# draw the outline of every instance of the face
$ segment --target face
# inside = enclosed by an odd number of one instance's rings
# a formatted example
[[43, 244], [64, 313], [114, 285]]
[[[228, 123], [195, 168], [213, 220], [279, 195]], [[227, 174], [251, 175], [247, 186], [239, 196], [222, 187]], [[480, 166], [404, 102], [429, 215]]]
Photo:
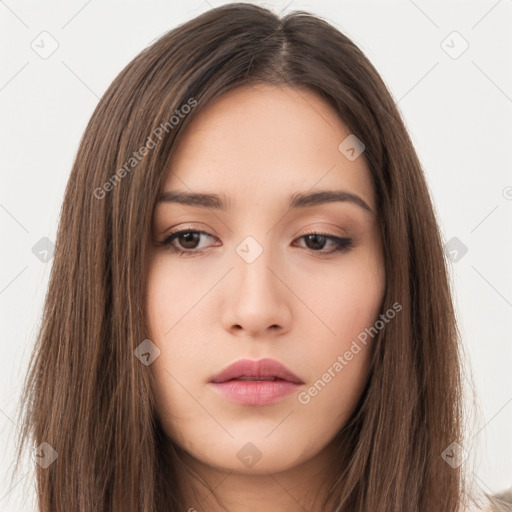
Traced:
[[[313, 92], [301, 89], [261, 85], [240, 87], [221, 96], [199, 113], [182, 135], [166, 176], [163, 192], [215, 195], [204, 200], [186, 201], [186, 195], [169, 194], [155, 205], [147, 306], [151, 340], [161, 352], [150, 366], [155, 375], [157, 412], [167, 434], [200, 464], [232, 471], [261, 474], [286, 470], [319, 457], [351, 414], [367, 380], [372, 337], [361, 335], [379, 319], [385, 286], [382, 246], [371, 177], [363, 156], [346, 149], [350, 132], [328, 104]], [[212, 378], [240, 359], [255, 361], [269, 358], [285, 366], [298, 379], [268, 381], [268, 376], [213, 384]], [[297, 197], [322, 191], [346, 193], [329, 199], [327, 194], [297, 201]]]

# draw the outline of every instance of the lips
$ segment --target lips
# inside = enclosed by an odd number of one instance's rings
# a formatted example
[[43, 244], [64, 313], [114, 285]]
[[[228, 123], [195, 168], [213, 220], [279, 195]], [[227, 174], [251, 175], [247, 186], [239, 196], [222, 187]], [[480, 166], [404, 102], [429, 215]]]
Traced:
[[257, 361], [244, 359], [236, 362], [226, 368], [220, 373], [212, 378], [209, 383], [214, 391], [230, 401], [243, 406], [265, 406], [274, 404], [295, 392], [304, 382], [287, 368], [280, 363], [272, 359], [264, 359]]
[[256, 361], [246, 359], [242, 359], [228, 366], [221, 372], [213, 377], [209, 382], [216, 383], [221, 383], [233, 380], [244, 381], [286, 381], [295, 384], [305, 384], [302, 380], [289, 369], [277, 361], [272, 359], [263, 359]]

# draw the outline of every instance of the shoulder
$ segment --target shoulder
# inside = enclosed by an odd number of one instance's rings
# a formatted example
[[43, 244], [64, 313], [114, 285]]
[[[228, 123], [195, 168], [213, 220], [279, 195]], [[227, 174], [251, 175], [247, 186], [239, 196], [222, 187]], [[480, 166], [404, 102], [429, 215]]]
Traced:
[[512, 512], [512, 487], [510, 489], [502, 493], [494, 495], [489, 496], [491, 504], [488, 512]]
[[490, 494], [486, 493], [474, 502], [461, 508], [460, 512], [512, 512], [512, 486], [511, 488], [503, 492], [495, 494]]

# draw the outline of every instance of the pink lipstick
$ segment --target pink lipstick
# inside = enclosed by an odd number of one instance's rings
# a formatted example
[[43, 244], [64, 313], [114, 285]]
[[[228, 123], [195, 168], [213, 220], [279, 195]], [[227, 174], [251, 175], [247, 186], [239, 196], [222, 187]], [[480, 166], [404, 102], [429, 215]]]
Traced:
[[257, 361], [242, 359], [230, 365], [221, 372], [210, 379], [210, 382], [216, 391], [235, 403], [260, 406], [274, 403], [285, 396], [297, 390], [304, 382], [281, 363], [272, 359], [262, 359]]

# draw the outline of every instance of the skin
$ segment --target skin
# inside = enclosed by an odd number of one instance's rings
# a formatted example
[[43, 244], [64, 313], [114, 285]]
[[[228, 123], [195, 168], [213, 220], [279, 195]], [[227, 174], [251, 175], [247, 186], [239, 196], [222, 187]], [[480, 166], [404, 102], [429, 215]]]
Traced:
[[[332, 439], [351, 416], [368, 377], [371, 340], [306, 404], [299, 402], [297, 393], [307, 391], [350, 347], [356, 336], [378, 320], [385, 289], [385, 277], [382, 244], [371, 175], [363, 156], [350, 161], [337, 147], [351, 133], [335, 112], [319, 95], [309, 90], [258, 84], [231, 90], [204, 108], [184, 131], [170, 163], [163, 190], [225, 194], [232, 203], [227, 211], [160, 201], [155, 207], [147, 303], [151, 340], [162, 351], [151, 365], [155, 377], [157, 411], [167, 435], [186, 451], [190, 465], [206, 479], [227, 508], [221, 508], [210, 493], [194, 480], [182, 478], [191, 509], [216, 511], [310, 511], [323, 496], [326, 471], [333, 454]], [[232, 403], [215, 391], [208, 380], [239, 358], [259, 359], [268, 357], [280, 361], [305, 382], [297, 391], [268, 406], [249, 406]], [[360, 196], [372, 211], [350, 202], [332, 202], [290, 211], [287, 198], [292, 194], [323, 189], [344, 190]], [[331, 236], [352, 238], [354, 246], [346, 252], [330, 253], [337, 245], [328, 239], [308, 242], [304, 236], [314, 231]], [[235, 250], [248, 235], [255, 239], [263, 252], [249, 264]], [[173, 239], [174, 253], [160, 244], [171, 232], [183, 229], [205, 231], [212, 237]], [[263, 457], [250, 468], [243, 464], [236, 454], [248, 441], [255, 445]], [[197, 252], [194, 256], [180, 255], [179, 251]]]

